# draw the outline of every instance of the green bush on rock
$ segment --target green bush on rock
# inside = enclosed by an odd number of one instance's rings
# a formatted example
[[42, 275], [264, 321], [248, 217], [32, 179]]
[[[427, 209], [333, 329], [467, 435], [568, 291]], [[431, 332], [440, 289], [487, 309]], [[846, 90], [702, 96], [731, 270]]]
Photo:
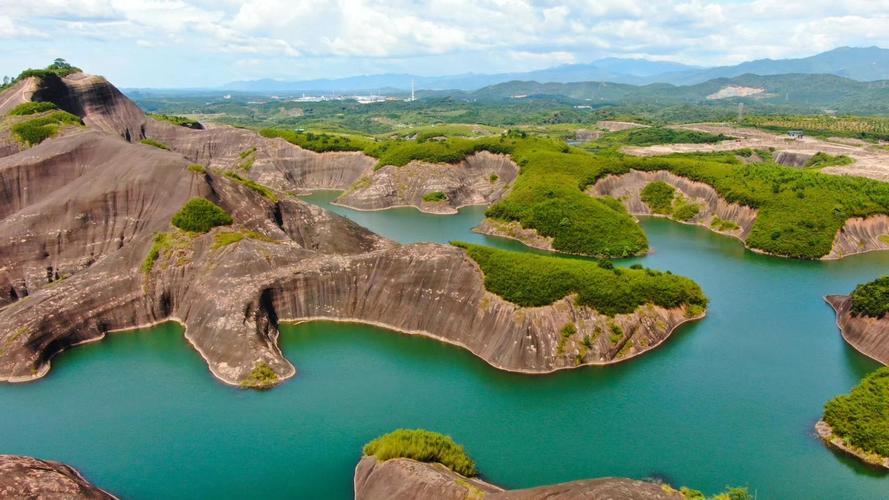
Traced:
[[219, 206], [204, 198], [193, 198], [186, 203], [172, 218], [172, 224], [182, 230], [200, 233], [205, 233], [214, 227], [233, 224], [233, 218]]
[[374, 440], [364, 446], [363, 451], [366, 456], [373, 456], [382, 461], [394, 458], [407, 458], [422, 462], [431, 463], [436, 462], [444, 465], [459, 474], [466, 476], [474, 476], [478, 474], [475, 463], [466, 453], [463, 447], [459, 445], [449, 436], [421, 429], [399, 429]]
[[831, 426], [835, 435], [839, 436], [850, 445], [869, 453], [874, 453], [884, 457], [889, 457], [889, 367], [883, 367], [866, 376], [848, 395], [842, 395], [828, 402], [825, 407], [824, 421]]
[[851, 312], [856, 315], [861, 315], [879, 318], [883, 317], [889, 310], [889, 275], [879, 278], [869, 283], [858, 285], [851, 294], [852, 303], [851, 308]]
[[606, 315], [610, 315], [633, 312], [638, 306], [649, 303], [667, 308], [683, 306], [706, 306], [707, 300], [699, 286], [688, 278], [647, 269], [608, 269], [589, 261], [560, 257], [513, 252], [460, 242], [453, 242], [455, 246], [465, 249], [470, 258], [477, 262], [484, 274], [485, 286], [488, 290], [519, 306], [541, 306], [550, 304], [573, 293], [578, 293], [577, 304], [589, 306]]
[[641, 200], [646, 203], [653, 213], [667, 215], [672, 214], [672, 205], [675, 194], [675, 189], [670, 185], [662, 181], [655, 181], [646, 185], [641, 192]]

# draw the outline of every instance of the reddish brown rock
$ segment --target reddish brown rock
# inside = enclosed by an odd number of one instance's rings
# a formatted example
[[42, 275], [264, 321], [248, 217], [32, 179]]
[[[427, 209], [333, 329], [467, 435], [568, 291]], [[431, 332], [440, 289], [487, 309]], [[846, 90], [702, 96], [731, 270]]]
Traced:
[[116, 498], [107, 492], [93, 485], [85, 479], [73, 468], [62, 463], [21, 456], [7, 455], [0, 455], [0, 497], [12, 499], [68, 499], [111, 500]]

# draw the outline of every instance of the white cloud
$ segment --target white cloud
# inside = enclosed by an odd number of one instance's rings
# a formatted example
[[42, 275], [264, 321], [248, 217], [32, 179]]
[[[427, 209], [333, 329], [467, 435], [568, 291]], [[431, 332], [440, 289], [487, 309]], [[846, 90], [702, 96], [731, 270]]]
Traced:
[[[323, 76], [326, 67], [387, 70], [425, 59], [437, 73], [492, 71], [492, 60], [499, 70], [518, 70], [608, 56], [644, 57], [698, 64], [727, 64], [755, 58], [805, 56], [840, 45], [889, 45], [889, 0], [755, 0], [749, 3], [730, 0], [447, 0], [46, 0], [39, 2], [0, 0], [0, 39], [46, 36], [57, 43], [52, 48], [70, 46], [73, 40], [111, 41], [129, 47], [180, 47], [179, 55], [184, 62], [188, 57], [228, 55], [228, 66], [244, 68], [242, 61], [267, 60], [263, 67], [299, 67]], [[65, 54], [74, 62], [78, 54]]]

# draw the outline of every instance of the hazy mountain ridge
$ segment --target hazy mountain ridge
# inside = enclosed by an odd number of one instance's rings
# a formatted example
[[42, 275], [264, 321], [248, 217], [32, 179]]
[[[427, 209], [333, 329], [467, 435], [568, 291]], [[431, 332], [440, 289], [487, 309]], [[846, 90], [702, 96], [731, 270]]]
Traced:
[[412, 82], [416, 89], [473, 91], [509, 81], [533, 81], [545, 83], [606, 82], [617, 84], [645, 85], [655, 83], [667, 83], [675, 85], [692, 85], [719, 78], [730, 78], [748, 74], [764, 76], [795, 73], [806, 74], [830, 74], [858, 81], [889, 80], [889, 50], [876, 47], [857, 48], [841, 47], [805, 58], [783, 59], [761, 59], [730, 66], [703, 68], [673, 62], [638, 59], [606, 58], [584, 64], [569, 64], [528, 72], [489, 74], [468, 73], [444, 76], [420, 76], [402, 73], [354, 76], [345, 78], [290, 81], [267, 79], [231, 82], [220, 87], [226, 90], [250, 92], [343, 92], [368, 91], [376, 89], [409, 90]]

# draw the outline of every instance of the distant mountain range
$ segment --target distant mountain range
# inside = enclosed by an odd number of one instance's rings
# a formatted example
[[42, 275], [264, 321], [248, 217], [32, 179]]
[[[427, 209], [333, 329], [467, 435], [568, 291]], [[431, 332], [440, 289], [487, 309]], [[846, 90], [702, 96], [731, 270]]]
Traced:
[[531, 72], [491, 74], [468, 74], [429, 77], [406, 74], [386, 74], [357, 76], [344, 78], [295, 81], [284, 81], [268, 79], [232, 82], [222, 86], [224, 90], [251, 92], [342, 92], [382, 90], [410, 90], [412, 80], [417, 89], [436, 90], [458, 90], [471, 91], [510, 81], [531, 81], [543, 83], [602, 82], [620, 84], [644, 85], [656, 83], [679, 85], [692, 85], [719, 78], [730, 78], [747, 74], [761, 75], [796, 74], [829, 74], [859, 81], [889, 80], [889, 50], [876, 47], [859, 48], [841, 47], [809, 57], [794, 59], [764, 59], [746, 62], [737, 65], [705, 68], [670, 62], [635, 59], [607, 58], [584, 64], [569, 64]]
[[664, 83], [636, 85], [601, 82], [541, 83], [525, 81], [512, 81], [489, 86], [473, 92], [451, 91], [454, 96], [468, 96], [481, 100], [568, 99], [578, 105], [587, 104], [593, 106], [605, 104], [648, 104], [661, 105], [704, 104], [713, 105], [741, 103], [757, 107], [767, 106], [809, 111], [833, 110], [840, 113], [875, 114], [889, 114], [889, 80], [863, 82], [829, 74], [798, 74], [764, 75], [747, 74], [728, 78], [717, 78], [692, 85], [676, 85]]

